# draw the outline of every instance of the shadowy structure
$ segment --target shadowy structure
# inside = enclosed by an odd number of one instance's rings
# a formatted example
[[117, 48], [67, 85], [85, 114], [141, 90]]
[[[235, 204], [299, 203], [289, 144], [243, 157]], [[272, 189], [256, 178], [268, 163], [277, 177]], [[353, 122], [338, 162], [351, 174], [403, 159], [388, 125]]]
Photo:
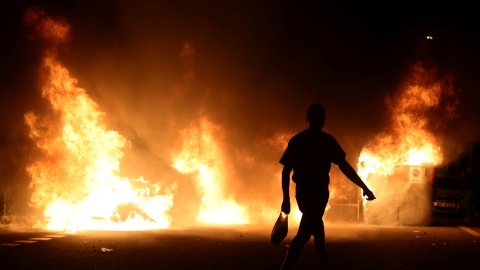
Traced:
[[480, 211], [480, 143], [472, 144], [470, 155], [463, 160], [462, 165], [461, 172], [463, 183], [465, 187], [465, 198], [464, 198], [466, 205], [466, 216], [465, 220], [470, 221], [473, 219], [479, 219]]
[[298, 258], [304, 246], [313, 234], [316, 252], [325, 267], [330, 269], [330, 265], [325, 245], [325, 237], [323, 217], [329, 197], [329, 173], [332, 163], [338, 165], [341, 171], [354, 183], [363, 189], [363, 193], [369, 201], [375, 199], [373, 192], [366, 186], [349, 163], [345, 159], [346, 154], [333, 136], [322, 131], [325, 121], [325, 112], [322, 105], [315, 103], [308, 108], [306, 119], [310, 127], [291, 138], [280, 162], [283, 166], [282, 177], [283, 203], [281, 209], [285, 214], [290, 214], [290, 199], [289, 195], [290, 173], [294, 171], [292, 179], [296, 184], [296, 199], [302, 216], [297, 234], [292, 241], [281, 269], [291, 269]]

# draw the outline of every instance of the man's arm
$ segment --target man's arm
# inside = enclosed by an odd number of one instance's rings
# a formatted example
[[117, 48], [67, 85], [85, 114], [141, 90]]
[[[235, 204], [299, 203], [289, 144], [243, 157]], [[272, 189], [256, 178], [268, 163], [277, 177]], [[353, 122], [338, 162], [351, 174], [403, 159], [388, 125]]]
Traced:
[[283, 170], [282, 171], [282, 182], [283, 200], [281, 208], [281, 209], [285, 214], [289, 214], [290, 212], [290, 201], [289, 192], [290, 176], [292, 169], [292, 168], [288, 166], [284, 166]]
[[344, 160], [337, 165], [340, 169], [345, 175], [351, 181], [361, 188], [362, 188], [364, 197], [365, 196], [367, 196], [367, 200], [372, 200], [376, 199], [373, 193], [365, 184], [361, 179], [356, 172], [346, 160]]

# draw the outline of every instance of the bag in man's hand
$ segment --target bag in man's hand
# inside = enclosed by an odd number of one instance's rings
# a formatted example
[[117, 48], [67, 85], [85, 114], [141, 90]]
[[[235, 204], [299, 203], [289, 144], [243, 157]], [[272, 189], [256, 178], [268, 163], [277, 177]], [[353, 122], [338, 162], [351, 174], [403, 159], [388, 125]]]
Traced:
[[284, 217], [282, 216], [282, 212], [281, 212], [273, 228], [271, 235], [271, 242], [274, 246], [278, 246], [283, 239], [287, 236], [288, 232], [288, 214]]

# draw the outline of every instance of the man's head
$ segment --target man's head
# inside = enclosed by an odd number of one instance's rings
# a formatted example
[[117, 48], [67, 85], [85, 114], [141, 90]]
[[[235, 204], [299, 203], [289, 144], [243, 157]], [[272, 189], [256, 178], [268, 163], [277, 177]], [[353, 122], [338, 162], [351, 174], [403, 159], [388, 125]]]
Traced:
[[307, 121], [310, 125], [312, 128], [312, 126], [317, 127], [323, 127], [325, 122], [325, 111], [322, 105], [317, 103], [313, 103], [307, 110]]

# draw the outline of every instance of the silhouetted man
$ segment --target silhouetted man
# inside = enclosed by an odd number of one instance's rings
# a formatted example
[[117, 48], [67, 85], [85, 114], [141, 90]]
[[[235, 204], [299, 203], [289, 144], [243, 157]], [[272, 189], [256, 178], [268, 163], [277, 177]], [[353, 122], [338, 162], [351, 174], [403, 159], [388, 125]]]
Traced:
[[341, 171], [354, 183], [363, 189], [363, 194], [369, 200], [375, 199], [373, 192], [366, 186], [349, 163], [345, 159], [346, 154], [333, 136], [322, 131], [325, 121], [325, 112], [323, 106], [319, 104], [312, 104], [307, 111], [307, 121], [310, 127], [290, 139], [288, 146], [279, 163], [284, 165], [282, 173], [282, 179], [283, 201], [281, 209], [285, 214], [290, 214], [290, 199], [289, 195], [290, 173], [294, 171], [292, 179], [296, 184], [296, 197], [299, 208], [303, 215], [302, 216], [297, 234], [292, 241], [281, 269], [290, 269], [298, 258], [304, 246], [313, 234], [315, 247], [317, 254], [326, 268], [330, 267], [325, 245], [325, 237], [323, 217], [329, 197], [329, 173], [332, 163], [338, 165]]

